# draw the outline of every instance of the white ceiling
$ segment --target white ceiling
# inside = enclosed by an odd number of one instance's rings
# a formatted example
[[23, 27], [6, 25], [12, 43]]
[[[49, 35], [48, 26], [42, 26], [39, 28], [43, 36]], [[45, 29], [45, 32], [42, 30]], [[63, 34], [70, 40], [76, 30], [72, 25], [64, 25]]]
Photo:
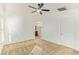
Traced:
[[[6, 9], [6, 12], [9, 13], [23, 14], [31, 14], [31, 13], [33, 9], [32, 9], [26, 6], [31, 5], [33, 5], [31, 6], [37, 7], [37, 4], [35, 3], [27, 3], [29, 4], [25, 3], [21, 4], [23, 3], [19, 4], [21, 3], [13, 3], [15, 4], [8, 3], [10, 4], [6, 3], [5, 5]], [[68, 10], [79, 8], [79, 4], [77, 3], [69, 3], [71, 4], [67, 3], [44, 3], [46, 4], [42, 7], [45, 8], [52, 10], [49, 12], [53, 12], [51, 13], [56, 12], [57, 12], [57, 8], [60, 8], [65, 6], [65, 8], [66, 6]], [[0, 4], [0, 10], [2, 13], [2, 10], [3, 4]], [[35, 14], [34, 13], [34, 15], [35, 15]]]

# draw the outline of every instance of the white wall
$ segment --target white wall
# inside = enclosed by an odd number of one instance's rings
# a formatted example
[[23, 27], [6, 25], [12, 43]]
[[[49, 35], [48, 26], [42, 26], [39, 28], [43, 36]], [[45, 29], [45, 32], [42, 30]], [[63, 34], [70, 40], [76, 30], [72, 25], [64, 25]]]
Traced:
[[11, 31], [13, 32], [10, 33], [12, 37], [12, 42], [10, 43], [15, 42], [27, 40], [30, 38], [32, 38], [34, 35], [34, 20], [38, 20], [43, 22], [43, 38], [47, 39], [46, 40], [60, 44], [62, 44], [69, 47], [74, 48], [78, 50], [79, 50], [79, 42], [78, 44], [79, 40], [79, 9], [73, 9], [62, 12], [56, 12], [48, 13], [44, 13], [46, 14], [41, 16], [39, 15], [36, 14], [38, 13], [32, 14], [31, 13], [32, 10], [26, 7], [25, 9], [25, 4], [7, 4], [6, 7], [6, 14], [5, 18], [6, 16], [5, 23], [5, 33], [6, 31], [5, 40], [5, 44], [8, 40], [9, 30], [12, 29]]
[[47, 37], [47, 40], [60, 44], [73, 48], [76, 48], [74, 49], [79, 50], [79, 42], [78, 44], [79, 40], [79, 9], [72, 9], [74, 10], [69, 10], [62, 12], [55, 12], [50, 15], [48, 15], [41, 20], [44, 20], [44, 25], [45, 23], [44, 28], [45, 32], [44, 33], [46, 39]]
[[[73, 16], [74, 13], [73, 13], [73, 11], [70, 10], [70, 11], [66, 11], [66, 12], [57, 12], [57, 13], [53, 13], [54, 14], [48, 15], [42, 19], [44, 23], [44, 35], [45, 35], [45, 38], [49, 39], [49, 41], [51, 41], [59, 44], [62, 44], [68, 46], [68, 47], [74, 47], [74, 20], [75, 20], [74, 18], [71, 18], [76, 16]], [[44, 19], [44, 20], [43, 19]]]

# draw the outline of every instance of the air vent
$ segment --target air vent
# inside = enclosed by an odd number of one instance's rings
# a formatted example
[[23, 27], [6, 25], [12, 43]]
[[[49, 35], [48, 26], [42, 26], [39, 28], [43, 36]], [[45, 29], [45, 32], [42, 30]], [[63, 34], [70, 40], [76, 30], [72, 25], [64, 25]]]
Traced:
[[60, 8], [56, 9], [59, 11], [64, 11], [68, 9], [65, 7]]

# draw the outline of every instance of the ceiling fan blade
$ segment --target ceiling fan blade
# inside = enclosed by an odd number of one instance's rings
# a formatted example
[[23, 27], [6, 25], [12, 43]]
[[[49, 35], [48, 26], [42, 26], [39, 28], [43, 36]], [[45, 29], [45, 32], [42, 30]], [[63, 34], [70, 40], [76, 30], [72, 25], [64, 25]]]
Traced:
[[27, 6], [34, 9], [38, 9], [36, 8], [31, 6]]
[[51, 11], [48, 9], [40, 9], [43, 11]]
[[67, 8], [65, 7], [61, 7], [63, 8], [59, 8], [56, 10], [61, 11], [67, 10]]
[[36, 12], [37, 11], [32, 11], [32, 13]]
[[44, 4], [42, 3], [38, 5], [41, 5], [37, 8], [39, 9], [42, 8]]
[[41, 16], [42, 14], [42, 12], [40, 11]]
[[40, 6], [39, 2], [38, 5], [39, 6]]

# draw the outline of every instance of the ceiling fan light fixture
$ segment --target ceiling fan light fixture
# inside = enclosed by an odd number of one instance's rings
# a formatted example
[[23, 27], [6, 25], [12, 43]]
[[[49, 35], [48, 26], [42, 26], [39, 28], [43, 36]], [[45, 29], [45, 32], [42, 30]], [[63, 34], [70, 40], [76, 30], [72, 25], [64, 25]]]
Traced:
[[33, 7], [29, 5], [28, 7], [33, 8], [31, 9], [35, 9], [36, 10], [31, 12], [33, 13], [38, 12], [41, 16], [43, 14], [42, 11], [46, 11], [47, 12], [51, 10], [47, 9], [42, 9], [42, 8], [44, 5], [44, 3], [38, 3], [38, 8]]

